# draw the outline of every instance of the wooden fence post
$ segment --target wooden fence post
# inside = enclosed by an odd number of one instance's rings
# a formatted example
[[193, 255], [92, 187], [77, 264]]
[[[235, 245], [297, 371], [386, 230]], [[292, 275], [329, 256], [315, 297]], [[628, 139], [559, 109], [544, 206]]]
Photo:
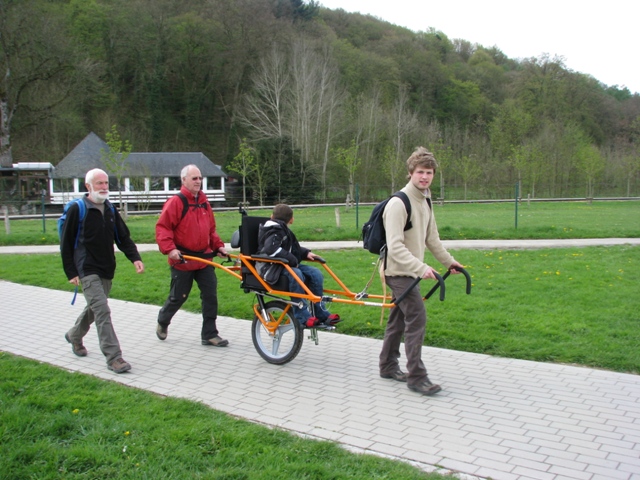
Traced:
[[7, 206], [3, 206], [4, 219], [5, 225], [5, 230], [7, 235], [10, 235], [11, 232], [10, 225], [9, 215]]

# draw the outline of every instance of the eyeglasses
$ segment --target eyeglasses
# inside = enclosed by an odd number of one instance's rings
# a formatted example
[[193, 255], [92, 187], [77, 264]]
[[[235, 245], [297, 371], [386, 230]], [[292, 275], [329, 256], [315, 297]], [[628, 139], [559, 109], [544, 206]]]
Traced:
[[204, 178], [200, 176], [197, 176], [195, 177], [190, 178], [192, 179], [192, 181], [202, 180]]

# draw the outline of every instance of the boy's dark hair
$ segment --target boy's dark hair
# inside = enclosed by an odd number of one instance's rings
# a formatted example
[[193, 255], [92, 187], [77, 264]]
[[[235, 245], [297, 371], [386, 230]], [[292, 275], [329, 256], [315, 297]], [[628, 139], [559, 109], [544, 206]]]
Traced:
[[433, 153], [429, 152], [425, 147], [418, 147], [410, 156], [407, 161], [407, 167], [410, 175], [414, 172], [415, 168], [419, 166], [425, 168], [431, 168], [436, 172], [438, 165]]
[[293, 211], [291, 207], [285, 204], [276, 204], [273, 210], [272, 215], [274, 219], [280, 220], [288, 224], [293, 217]]

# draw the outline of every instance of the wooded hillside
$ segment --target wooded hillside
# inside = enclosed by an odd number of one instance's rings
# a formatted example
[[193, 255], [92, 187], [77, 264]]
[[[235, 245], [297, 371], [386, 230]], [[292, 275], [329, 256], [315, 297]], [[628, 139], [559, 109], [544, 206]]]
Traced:
[[0, 0], [0, 91], [2, 162], [58, 162], [91, 130], [103, 137], [116, 124], [122, 138], [130, 140], [134, 151], [202, 151], [231, 175], [245, 178], [253, 203], [343, 201], [347, 193], [355, 195], [355, 184], [362, 200], [379, 199], [406, 183], [404, 161], [418, 144], [433, 150], [441, 166], [432, 193], [447, 199], [512, 197], [515, 182], [522, 181], [521, 195], [540, 197], [640, 196], [640, 95], [567, 69], [560, 58], [509, 59], [499, 50], [448, 37], [443, 31], [414, 32], [371, 17], [321, 8], [317, 3], [291, 0]]

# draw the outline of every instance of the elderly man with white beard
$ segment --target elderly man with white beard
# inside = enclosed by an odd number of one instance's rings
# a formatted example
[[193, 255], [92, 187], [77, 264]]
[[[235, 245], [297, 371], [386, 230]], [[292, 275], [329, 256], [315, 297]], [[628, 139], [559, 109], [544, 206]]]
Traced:
[[109, 201], [109, 179], [107, 173], [99, 169], [93, 169], [86, 173], [85, 184], [88, 191], [81, 199], [71, 205], [66, 213], [66, 219], [62, 228], [60, 248], [64, 271], [70, 283], [76, 286], [80, 284], [86, 301], [86, 305], [75, 324], [65, 335], [65, 339], [71, 344], [72, 352], [79, 357], [87, 356], [88, 352], [83, 343], [83, 338], [94, 322], [98, 333], [100, 348], [106, 359], [108, 369], [118, 373], [123, 373], [131, 370], [131, 365], [122, 358], [121, 348], [112, 323], [108, 298], [115, 272], [116, 262], [113, 244], [117, 246], [133, 264], [138, 274], [144, 273], [144, 266], [136, 246], [132, 239], [128, 228], [117, 211]]

